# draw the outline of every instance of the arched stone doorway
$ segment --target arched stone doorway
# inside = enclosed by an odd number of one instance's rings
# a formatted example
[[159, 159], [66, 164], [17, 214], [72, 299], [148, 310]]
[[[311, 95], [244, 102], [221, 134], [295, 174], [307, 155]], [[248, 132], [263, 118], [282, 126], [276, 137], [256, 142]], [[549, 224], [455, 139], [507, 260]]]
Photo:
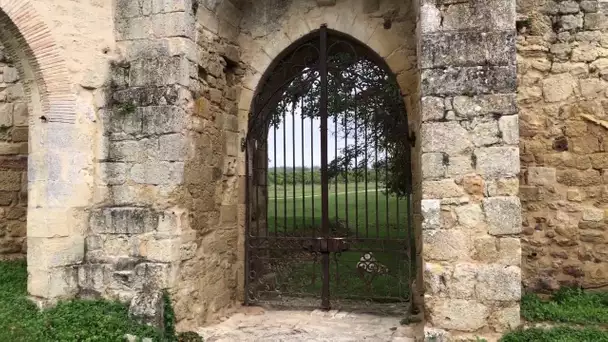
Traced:
[[[24, 209], [27, 204], [27, 235], [28, 291], [32, 298], [39, 299], [42, 305], [60, 298], [68, 298], [77, 294], [77, 266], [84, 256], [84, 208], [88, 200], [86, 193], [88, 189], [79, 172], [84, 168], [85, 158], [81, 158], [80, 147], [75, 119], [75, 101], [62, 54], [58, 48], [50, 31], [29, 0], [19, 1], [0, 1], [0, 41], [13, 66], [6, 68], [9, 78], [3, 81], [19, 79], [13, 91], [7, 93], [7, 99], [12, 107], [11, 143], [19, 143], [19, 151], [11, 151], [11, 157], [3, 160], [17, 160], [18, 166], [11, 162], [10, 168], [19, 170], [5, 170], [12, 184], [19, 178], [19, 189], [13, 184], [15, 194], [11, 194], [11, 204], [19, 199], [18, 206]], [[20, 231], [21, 239], [25, 238], [25, 231]], [[17, 212], [14, 208], [5, 213]], [[4, 146], [9, 147], [5, 141]]]
[[354, 38], [323, 26], [297, 40], [278, 56], [265, 73], [253, 100], [246, 143], [248, 162], [246, 257], [246, 304], [264, 303], [292, 306], [307, 306], [328, 308], [375, 310], [406, 314], [412, 299], [411, 285], [415, 277], [415, 240], [412, 219], [412, 179], [408, 120], [402, 95], [394, 74], [379, 55]]

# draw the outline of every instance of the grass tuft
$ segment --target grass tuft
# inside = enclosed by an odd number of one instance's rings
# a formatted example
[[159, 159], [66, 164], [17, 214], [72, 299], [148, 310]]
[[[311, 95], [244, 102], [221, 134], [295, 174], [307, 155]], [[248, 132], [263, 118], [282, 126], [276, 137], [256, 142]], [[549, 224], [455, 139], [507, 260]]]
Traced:
[[564, 288], [553, 295], [549, 301], [542, 300], [537, 295], [531, 294], [525, 295], [522, 299], [521, 308], [522, 316], [529, 321], [550, 321], [564, 323], [589, 324], [608, 324], [608, 293], [596, 293], [586, 292], [580, 289]]
[[598, 329], [590, 328], [579, 329], [570, 327], [556, 327], [549, 329], [533, 328], [531, 329], [516, 331], [503, 336], [500, 341], [503, 342], [608, 342], [608, 333], [605, 332]]
[[27, 276], [26, 263], [22, 261], [11, 261], [9, 262], [0, 262], [0, 341], [28, 342], [67, 341], [123, 341], [125, 334], [151, 338], [155, 341], [165, 341], [159, 330], [152, 327], [140, 324], [129, 317], [127, 307], [120, 303], [98, 300], [74, 300], [62, 302], [50, 309], [41, 312], [27, 297]]

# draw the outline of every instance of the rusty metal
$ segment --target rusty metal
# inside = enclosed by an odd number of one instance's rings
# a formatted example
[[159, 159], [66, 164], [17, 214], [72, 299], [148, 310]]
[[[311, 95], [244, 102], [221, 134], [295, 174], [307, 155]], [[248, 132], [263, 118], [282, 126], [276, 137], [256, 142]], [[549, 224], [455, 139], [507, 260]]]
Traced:
[[247, 189], [246, 230], [245, 303], [319, 307], [323, 309], [355, 307], [361, 303], [369, 311], [376, 307], [383, 312], [410, 300], [410, 286], [415, 275], [415, 246], [412, 232], [411, 203], [410, 142], [405, 107], [394, 76], [381, 58], [360, 42], [323, 26], [300, 39], [278, 57], [263, 77], [254, 97], [245, 144]]

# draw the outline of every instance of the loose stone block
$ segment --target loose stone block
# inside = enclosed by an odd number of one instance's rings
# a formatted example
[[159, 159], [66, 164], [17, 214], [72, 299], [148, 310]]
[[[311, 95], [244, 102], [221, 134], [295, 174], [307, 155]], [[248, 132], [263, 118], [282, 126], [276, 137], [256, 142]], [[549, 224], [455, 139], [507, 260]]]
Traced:
[[458, 263], [454, 265], [454, 272], [447, 282], [447, 291], [450, 298], [459, 299], [471, 299], [475, 293], [475, 288], [477, 281], [478, 266], [474, 264], [464, 263]]
[[423, 217], [422, 230], [431, 229], [436, 229], [440, 228], [440, 216], [441, 210], [440, 206], [441, 200], [421, 200], [421, 212]]
[[506, 235], [517, 234], [521, 232], [521, 206], [519, 198], [515, 197], [492, 197], [483, 199], [483, 208], [486, 214], [486, 220], [489, 226], [489, 233], [492, 235]]
[[439, 328], [463, 331], [475, 331], [483, 327], [487, 324], [487, 318], [490, 312], [489, 308], [481, 303], [471, 300], [442, 298], [432, 300], [427, 306], [429, 313], [429, 317], [434, 326]]
[[442, 69], [426, 69], [421, 72], [421, 85], [423, 94], [434, 95], [486, 94], [489, 93], [505, 93], [514, 92], [516, 87], [516, 73], [513, 66], [507, 66], [503, 67], [466, 67]]
[[474, 152], [476, 168], [479, 172], [487, 178], [504, 178], [518, 175], [520, 171], [520, 167], [519, 148], [510, 146], [508, 147], [489, 147], [476, 149]]
[[481, 266], [478, 270], [476, 289], [477, 297], [482, 301], [518, 301], [521, 297], [521, 269], [516, 266], [507, 266], [495, 264]]
[[479, 204], [470, 204], [454, 208], [458, 219], [458, 224], [466, 228], [475, 228], [481, 225], [485, 224], [485, 216], [483, 210]]
[[470, 118], [492, 114], [508, 115], [517, 113], [516, 96], [509, 94], [496, 94], [496, 95], [464, 96], [455, 96], [453, 103], [455, 113], [460, 117]]
[[550, 186], [555, 184], [557, 179], [556, 178], [556, 168], [540, 167], [529, 167], [527, 170], [528, 180], [528, 184], [533, 185]]
[[472, 147], [468, 132], [458, 122], [446, 122], [430, 123], [423, 123], [421, 128], [422, 150], [424, 152], [443, 152], [451, 155], [460, 153]]
[[433, 68], [478, 65], [503, 65], [512, 64], [515, 59], [515, 45], [514, 43], [515, 35], [514, 31], [492, 32], [470, 31], [463, 31], [459, 32], [444, 32], [437, 34], [432, 34], [424, 35], [421, 44], [421, 53], [420, 62], [423, 69]]
[[511, 115], [507, 116], [504, 116], [499, 119], [498, 124], [499, 128], [503, 141], [507, 144], [511, 145], [515, 145], [519, 144], [519, 120], [517, 115]]
[[545, 101], [550, 102], [556, 102], [563, 101], [569, 98], [573, 93], [576, 86], [576, 81], [571, 74], [560, 74], [558, 75], [551, 76], [543, 80], [542, 84], [543, 88], [543, 94]]
[[442, 153], [426, 153], [422, 155], [422, 170], [424, 179], [431, 179], [444, 178], [446, 171], [445, 158]]
[[431, 121], [436, 121], [440, 120], [444, 118], [444, 110], [445, 112], [444, 103], [444, 99], [439, 97], [423, 97], [421, 101], [422, 101], [422, 122]]
[[423, 181], [422, 188], [423, 198], [428, 199], [438, 199], [460, 197], [465, 195], [464, 189], [456, 184], [454, 181], [455, 180], [447, 179], [446, 180], [436, 181]]
[[449, 261], [466, 259], [469, 255], [470, 243], [467, 234], [458, 230], [427, 230], [422, 233], [425, 252], [425, 259], [429, 260], [444, 261]]

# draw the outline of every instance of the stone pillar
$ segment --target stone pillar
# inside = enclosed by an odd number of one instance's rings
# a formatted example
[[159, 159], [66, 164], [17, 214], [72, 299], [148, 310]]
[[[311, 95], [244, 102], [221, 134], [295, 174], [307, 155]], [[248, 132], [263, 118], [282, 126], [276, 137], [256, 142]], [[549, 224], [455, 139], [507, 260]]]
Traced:
[[110, 86], [107, 97], [109, 101], [101, 116], [104, 133], [98, 176], [100, 180], [100, 203], [91, 210], [89, 234], [86, 239], [86, 262], [79, 270], [79, 285], [83, 294], [99, 295], [125, 301], [142, 302], [137, 297], [145, 289], [173, 289], [181, 259], [180, 249], [183, 233], [188, 227], [188, 216], [183, 204], [185, 163], [188, 152], [186, 135], [190, 119], [188, 113], [192, 73], [197, 74], [193, 61], [197, 58], [194, 40], [194, 18], [190, 1], [155, 2], [151, 5], [134, 6], [132, 1], [117, 1], [115, 16], [117, 41], [124, 54], [112, 65]]
[[418, 27], [418, 48], [421, 88], [421, 138], [422, 198], [421, 202], [426, 324], [425, 335], [439, 337], [498, 333], [519, 324], [519, 302], [521, 294], [520, 246], [521, 210], [518, 195], [518, 175], [520, 171], [518, 121], [516, 101], [515, 0], [473, 0], [456, 2], [421, 0]]

